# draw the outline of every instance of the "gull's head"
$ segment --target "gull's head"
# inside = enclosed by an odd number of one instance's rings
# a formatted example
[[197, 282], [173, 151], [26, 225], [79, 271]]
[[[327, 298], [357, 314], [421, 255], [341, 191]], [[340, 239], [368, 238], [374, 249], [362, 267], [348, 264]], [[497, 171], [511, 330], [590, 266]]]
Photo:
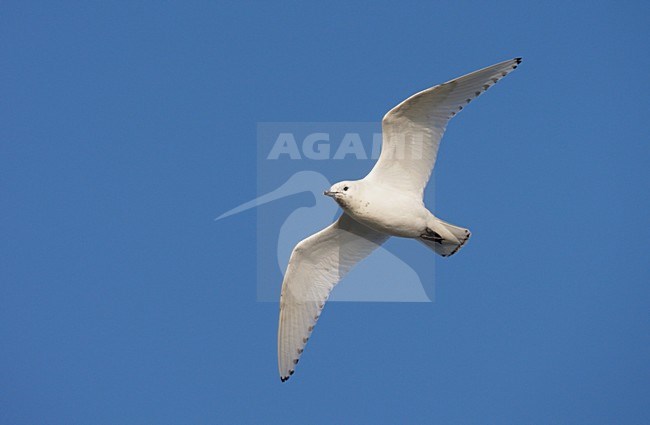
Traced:
[[357, 186], [356, 182], [344, 181], [334, 184], [331, 188], [324, 192], [324, 195], [331, 197], [339, 204], [344, 204], [352, 198], [356, 192]]

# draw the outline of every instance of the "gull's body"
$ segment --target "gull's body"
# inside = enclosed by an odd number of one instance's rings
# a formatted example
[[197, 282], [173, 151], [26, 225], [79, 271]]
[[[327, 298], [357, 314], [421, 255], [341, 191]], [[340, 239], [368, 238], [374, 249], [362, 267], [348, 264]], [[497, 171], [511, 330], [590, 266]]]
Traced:
[[469, 230], [445, 222], [434, 216], [423, 204], [423, 194], [436, 160], [439, 144], [449, 120], [474, 99], [517, 67], [522, 59], [518, 58], [494, 65], [415, 94], [389, 111], [382, 120], [383, 141], [381, 155], [375, 166], [365, 178], [355, 181], [343, 181], [332, 186], [325, 194], [335, 199], [344, 212], [335, 223], [302, 241], [293, 250], [284, 279], [282, 288], [278, 337], [278, 357], [281, 380], [286, 381], [293, 372], [332, 288], [337, 284], [354, 265], [392, 236], [416, 239], [438, 254], [446, 257], [455, 254], [470, 238]]
[[345, 212], [357, 221], [377, 231], [392, 236], [414, 238], [419, 236], [428, 224], [432, 224], [434, 217], [425, 207], [421, 198], [405, 192], [391, 192], [388, 197], [385, 188], [362, 180], [354, 182], [353, 189], [349, 187], [348, 192], [354, 191], [354, 200], [336, 199]]

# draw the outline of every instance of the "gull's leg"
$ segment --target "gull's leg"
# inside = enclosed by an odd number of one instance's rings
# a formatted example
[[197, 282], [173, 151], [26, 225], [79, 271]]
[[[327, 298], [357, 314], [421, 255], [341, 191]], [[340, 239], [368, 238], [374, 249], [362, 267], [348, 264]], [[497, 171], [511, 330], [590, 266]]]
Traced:
[[425, 233], [421, 234], [420, 237], [426, 240], [434, 241], [435, 242], [441, 244], [443, 240], [443, 238], [441, 235], [427, 227], [425, 230]]

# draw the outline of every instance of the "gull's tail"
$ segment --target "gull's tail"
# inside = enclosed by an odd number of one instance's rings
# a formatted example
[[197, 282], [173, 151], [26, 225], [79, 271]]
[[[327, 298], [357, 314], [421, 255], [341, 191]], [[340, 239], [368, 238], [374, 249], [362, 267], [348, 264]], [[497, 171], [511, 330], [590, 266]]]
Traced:
[[453, 255], [470, 239], [471, 232], [467, 229], [447, 223], [435, 217], [435, 224], [426, 229], [432, 233], [423, 235], [417, 240], [440, 255], [446, 257]]

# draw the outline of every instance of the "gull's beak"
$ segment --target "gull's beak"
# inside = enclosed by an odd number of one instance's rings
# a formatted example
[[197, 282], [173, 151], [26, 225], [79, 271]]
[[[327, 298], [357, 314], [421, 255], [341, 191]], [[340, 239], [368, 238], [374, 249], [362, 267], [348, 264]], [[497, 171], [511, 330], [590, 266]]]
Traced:
[[329, 191], [325, 191], [324, 194], [326, 196], [333, 197], [339, 192]]

